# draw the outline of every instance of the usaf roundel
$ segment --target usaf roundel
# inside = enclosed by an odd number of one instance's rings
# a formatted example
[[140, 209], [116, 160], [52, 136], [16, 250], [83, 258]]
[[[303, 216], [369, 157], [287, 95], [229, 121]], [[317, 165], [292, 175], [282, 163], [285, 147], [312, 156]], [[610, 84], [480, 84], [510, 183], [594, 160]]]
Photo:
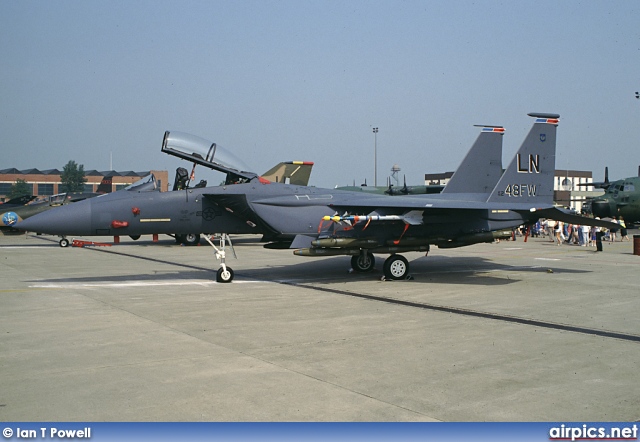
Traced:
[[19, 219], [17, 214], [14, 212], [5, 212], [2, 216], [2, 223], [6, 226], [12, 226], [17, 223]]

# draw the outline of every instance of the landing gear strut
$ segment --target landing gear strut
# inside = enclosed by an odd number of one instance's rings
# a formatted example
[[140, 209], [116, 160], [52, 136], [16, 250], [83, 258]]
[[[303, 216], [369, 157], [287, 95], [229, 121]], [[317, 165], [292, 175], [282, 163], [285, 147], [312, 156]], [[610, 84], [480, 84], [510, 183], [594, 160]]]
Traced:
[[374, 255], [370, 252], [363, 250], [361, 250], [360, 254], [352, 256], [351, 261], [351, 265], [353, 269], [358, 272], [369, 272], [374, 269], [375, 261]]
[[216, 281], [222, 283], [228, 283], [232, 281], [234, 277], [234, 271], [225, 264], [226, 252], [226, 243], [228, 242], [235, 258], [237, 258], [236, 254], [228, 234], [219, 234], [219, 248], [211, 241], [216, 239], [215, 235], [205, 235], [204, 237], [207, 242], [214, 248], [216, 259], [220, 260], [220, 267], [217, 272], [216, 277]]

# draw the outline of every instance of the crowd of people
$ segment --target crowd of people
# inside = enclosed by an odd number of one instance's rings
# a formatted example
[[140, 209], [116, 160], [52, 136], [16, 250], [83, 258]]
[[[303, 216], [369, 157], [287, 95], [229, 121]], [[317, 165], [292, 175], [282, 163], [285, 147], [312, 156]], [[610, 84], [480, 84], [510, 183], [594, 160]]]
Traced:
[[555, 243], [559, 246], [562, 244], [572, 244], [587, 247], [596, 247], [599, 252], [601, 249], [597, 242], [606, 241], [610, 242], [621, 241], [630, 241], [625, 223], [622, 218], [618, 219], [614, 217], [611, 222], [619, 224], [620, 228], [605, 229], [599, 227], [565, 223], [561, 221], [549, 220], [544, 220], [538, 221], [532, 229], [532, 236], [548, 236], [551, 242]]

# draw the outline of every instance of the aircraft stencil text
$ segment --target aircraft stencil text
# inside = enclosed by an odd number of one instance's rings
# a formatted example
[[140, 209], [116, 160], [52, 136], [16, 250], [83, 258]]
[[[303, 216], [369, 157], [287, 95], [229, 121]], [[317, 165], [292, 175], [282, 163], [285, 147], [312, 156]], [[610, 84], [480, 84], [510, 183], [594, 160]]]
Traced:
[[499, 191], [499, 196], [520, 197], [528, 196], [529, 197], [535, 197], [537, 192], [536, 185], [526, 184], [509, 184], [504, 191]]
[[530, 154], [529, 153], [528, 164], [522, 165], [521, 154], [517, 153], [517, 173], [540, 173], [539, 160], [539, 154], [534, 155]]

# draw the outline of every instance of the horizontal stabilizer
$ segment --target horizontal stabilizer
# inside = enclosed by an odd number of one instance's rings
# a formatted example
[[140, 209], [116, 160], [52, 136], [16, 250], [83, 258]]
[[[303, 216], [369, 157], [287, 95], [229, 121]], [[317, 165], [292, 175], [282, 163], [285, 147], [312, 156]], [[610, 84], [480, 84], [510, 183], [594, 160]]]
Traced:
[[565, 209], [555, 207], [553, 208], [544, 209], [534, 212], [541, 218], [546, 218], [571, 224], [601, 227], [609, 229], [618, 229], [620, 224], [613, 223], [605, 220], [590, 218], [574, 214]]

